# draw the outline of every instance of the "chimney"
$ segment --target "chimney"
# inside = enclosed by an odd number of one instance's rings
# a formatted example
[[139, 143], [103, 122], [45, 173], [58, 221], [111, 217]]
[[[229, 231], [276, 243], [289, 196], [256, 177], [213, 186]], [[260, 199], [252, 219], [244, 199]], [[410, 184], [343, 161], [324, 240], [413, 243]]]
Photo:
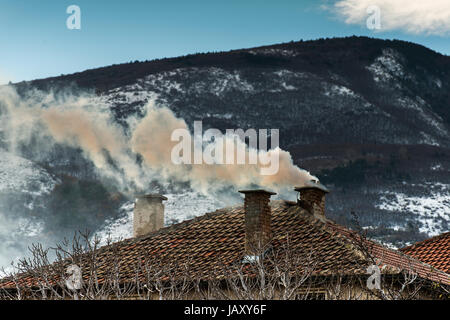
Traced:
[[245, 253], [252, 256], [258, 255], [259, 250], [263, 249], [270, 243], [272, 235], [271, 232], [271, 209], [269, 204], [271, 196], [277, 194], [275, 193], [263, 190], [242, 190], [238, 192], [245, 194], [244, 206], [245, 214]]
[[325, 218], [325, 195], [330, 192], [326, 187], [321, 184], [318, 180], [309, 180], [304, 186], [295, 188], [295, 191], [299, 192], [300, 197], [298, 200], [298, 204], [315, 216], [321, 218]]
[[164, 206], [162, 202], [163, 200], [167, 200], [167, 198], [159, 194], [147, 194], [149, 195], [138, 196], [136, 200], [133, 215], [133, 233], [134, 237], [142, 236], [161, 229], [164, 225]]

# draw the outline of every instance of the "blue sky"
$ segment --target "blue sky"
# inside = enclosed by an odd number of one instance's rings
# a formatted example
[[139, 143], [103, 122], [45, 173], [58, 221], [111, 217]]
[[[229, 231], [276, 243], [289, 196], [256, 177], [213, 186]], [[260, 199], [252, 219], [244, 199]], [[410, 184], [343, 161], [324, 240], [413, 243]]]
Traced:
[[[340, 12], [334, 6], [338, 1], [353, 8], [352, 2], [357, 0], [279, 0], [275, 1], [263, 0], [210, 0], [206, 1], [186, 0], [145, 1], [135, 0], [122, 1], [110, 0], [39, 0], [0, 0], [0, 84], [11, 80], [15, 82], [82, 71], [91, 68], [132, 61], [177, 56], [190, 53], [227, 50], [285, 42], [293, 40], [340, 36], [363, 35], [382, 38], [396, 38], [419, 43], [450, 56], [450, 37], [444, 32], [428, 32], [421, 29], [415, 32], [419, 22], [407, 24], [392, 23], [395, 19], [400, 20], [403, 14], [412, 15], [399, 8], [385, 5], [386, 0], [378, 0], [385, 10], [389, 29], [375, 32], [368, 29], [356, 12]], [[66, 21], [69, 16], [66, 12], [67, 7], [74, 4], [81, 8], [81, 30], [69, 30], [66, 26]], [[437, 19], [448, 19], [439, 15], [450, 8], [445, 4], [445, 8], [429, 8], [436, 11]], [[420, 21], [421, 25], [428, 26], [427, 21]], [[349, 22], [350, 18], [362, 21]], [[409, 3], [423, 0], [409, 0]], [[425, 16], [422, 12], [418, 17]]]

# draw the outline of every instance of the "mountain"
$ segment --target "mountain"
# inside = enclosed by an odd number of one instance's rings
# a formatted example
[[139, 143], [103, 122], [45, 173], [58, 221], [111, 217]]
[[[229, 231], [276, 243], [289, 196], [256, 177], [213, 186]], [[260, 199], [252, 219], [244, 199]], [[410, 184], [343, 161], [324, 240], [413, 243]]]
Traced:
[[[153, 99], [167, 106], [191, 127], [194, 120], [203, 120], [204, 129], [213, 127], [222, 130], [230, 128], [280, 128], [280, 146], [292, 153], [295, 164], [310, 171], [332, 190], [327, 200], [327, 215], [343, 225], [357, 227], [356, 222], [369, 236], [394, 246], [402, 246], [450, 230], [450, 58], [414, 43], [357, 37], [294, 42], [226, 52], [193, 54], [181, 57], [115, 65], [57, 77], [18, 83], [14, 86], [23, 97], [35, 90], [63, 92], [69, 88], [73, 92], [89, 91], [110, 108], [117, 122], [126, 128], [130, 116], [142, 117], [145, 103]], [[71, 195], [77, 185], [76, 204], [84, 210], [95, 201], [82, 193], [91, 188], [98, 190], [98, 197], [106, 202], [115, 192], [99, 182], [77, 151], [63, 148], [43, 157], [26, 150], [22, 156], [48, 170], [60, 184], [68, 186]], [[72, 226], [96, 226], [101, 234], [120, 229], [120, 224], [129, 224], [130, 204], [118, 195], [117, 201], [105, 211], [105, 216], [97, 219], [82, 219]], [[193, 214], [203, 214], [193, 206], [192, 211], [173, 220], [181, 220]], [[60, 205], [58, 210], [74, 204]], [[201, 208], [206, 208], [203, 197]], [[88, 210], [98, 209], [98, 205]]]
[[[342, 143], [425, 144], [449, 146], [450, 90], [450, 58], [411, 43], [353, 37], [349, 38], [299, 42], [221, 53], [199, 54], [147, 62], [138, 62], [107, 67], [60, 77], [33, 81], [26, 84], [43, 89], [75, 84], [83, 88], [94, 89], [100, 94], [110, 99], [118, 119], [136, 110], [140, 104], [153, 94], [158, 96], [160, 100], [169, 103], [171, 108], [190, 123], [201, 115], [205, 123], [218, 128], [242, 126], [284, 128], [283, 145], [322, 143], [335, 144]], [[348, 129], [349, 120], [352, 124], [352, 130]]]

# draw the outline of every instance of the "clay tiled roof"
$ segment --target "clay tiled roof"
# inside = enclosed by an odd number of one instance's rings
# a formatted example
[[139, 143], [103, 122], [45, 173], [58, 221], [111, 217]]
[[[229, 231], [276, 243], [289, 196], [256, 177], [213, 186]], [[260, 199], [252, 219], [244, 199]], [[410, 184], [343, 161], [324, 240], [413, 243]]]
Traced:
[[[190, 274], [199, 279], [213, 276], [220, 278], [224, 267], [241, 262], [244, 256], [244, 206], [235, 206], [208, 213], [203, 216], [168, 227], [142, 237], [129, 239], [98, 249], [96, 270], [101, 281], [114, 258], [119, 260], [121, 281], [131, 281], [136, 275], [135, 267], [149, 258], [156, 258], [163, 264], [176, 264], [188, 262]], [[327, 220], [316, 218], [295, 203], [286, 201], [271, 201], [272, 219], [273, 249], [282, 248], [287, 242], [292, 250], [306, 255], [313, 254], [315, 262], [314, 273], [320, 275], [328, 275], [339, 273], [365, 275], [368, 264], [361, 251], [351, 242], [350, 231]], [[450, 285], [450, 275], [437, 272], [428, 272], [430, 267], [411, 258], [403, 260], [404, 255], [378, 245], [373, 245], [373, 251], [379, 261], [391, 267], [384, 272], [397, 272], [401, 270], [411, 268], [411, 260], [422, 268], [421, 276]], [[23, 275], [21, 280], [30, 285], [33, 281], [32, 277]], [[13, 286], [13, 282], [3, 282], [3, 287]]]
[[449, 270], [444, 270], [436, 267], [431, 264], [427, 264], [426, 261], [420, 261], [417, 259], [397, 250], [393, 250], [379, 244], [379, 243], [365, 239], [355, 232], [344, 227], [333, 223], [328, 223], [329, 227], [336, 230], [353, 242], [362, 243], [362, 242], [366, 244], [358, 247], [364, 247], [380, 267], [384, 267], [392, 271], [411, 271], [418, 274], [422, 278], [449, 285], [450, 283], [450, 276], [447, 272]]
[[400, 251], [434, 267], [445, 272], [450, 273], [450, 232], [447, 232], [438, 236], [416, 243], [413, 245], [400, 249]]

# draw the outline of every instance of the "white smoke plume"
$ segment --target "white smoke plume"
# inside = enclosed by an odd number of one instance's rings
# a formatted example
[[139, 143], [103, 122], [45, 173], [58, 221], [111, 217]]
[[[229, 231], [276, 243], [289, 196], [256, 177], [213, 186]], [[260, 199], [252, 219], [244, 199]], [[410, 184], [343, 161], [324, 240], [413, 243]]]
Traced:
[[[32, 140], [38, 143], [43, 152], [49, 152], [51, 146], [58, 143], [81, 149], [87, 159], [91, 160], [100, 173], [110, 178], [114, 178], [124, 186], [133, 182], [138, 188], [144, 187], [141, 171], [133, 158], [128, 151], [127, 140], [122, 128], [113, 120], [109, 112], [100, 106], [94, 97], [86, 95], [81, 97], [68, 94], [61, 97], [36, 91], [31, 94], [29, 98], [21, 98], [11, 86], [0, 88], [0, 130], [4, 132], [10, 151], [17, 153], [17, 146], [21, 143], [29, 144]], [[109, 158], [114, 159], [114, 166], [107, 162]], [[118, 179], [118, 171], [123, 178]], [[119, 181], [124, 178], [127, 181]]]
[[[14, 151], [18, 144], [36, 140], [43, 145], [43, 152], [53, 144], [60, 144], [82, 149], [85, 157], [90, 160], [101, 174], [108, 178], [115, 178], [123, 190], [131, 190], [135, 192], [147, 192], [151, 180], [189, 183], [194, 190], [206, 193], [228, 187], [240, 188], [252, 185], [276, 190], [301, 185], [306, 181], [316, 179], [306, 171], [295, 166], [289, 153], [282, 150], [271, 150], [267, 152], [278, 152], [280, 164], [278, 173], [270, 176], [261, 176], [258, 165], [240, 165], [236, 164], [222, 165], [217, 164], [211, 165], [176, 165], [171, 160], [171, 150], [177, 143], [170, 140], [174, 129], [189, 128], [184, 120], [176, 117], [169, 108], [157, 106], [152, 102], [145, 107], [146, 113], [143, 118], [129, 118], [129, 128], [125, 129], [115, 121], [108, 107], [98, 97], [86, 94], [81, 96], [46, 94], [36, 91], [28, 98], [21, 98], [11, 86], [0, 87], [0, 128], [6, 135], [10, 150]], [[246, 148], [247, 155], [259, 151]], [[142, 158], [142, 162], [135, 161], [138, 156]]]

